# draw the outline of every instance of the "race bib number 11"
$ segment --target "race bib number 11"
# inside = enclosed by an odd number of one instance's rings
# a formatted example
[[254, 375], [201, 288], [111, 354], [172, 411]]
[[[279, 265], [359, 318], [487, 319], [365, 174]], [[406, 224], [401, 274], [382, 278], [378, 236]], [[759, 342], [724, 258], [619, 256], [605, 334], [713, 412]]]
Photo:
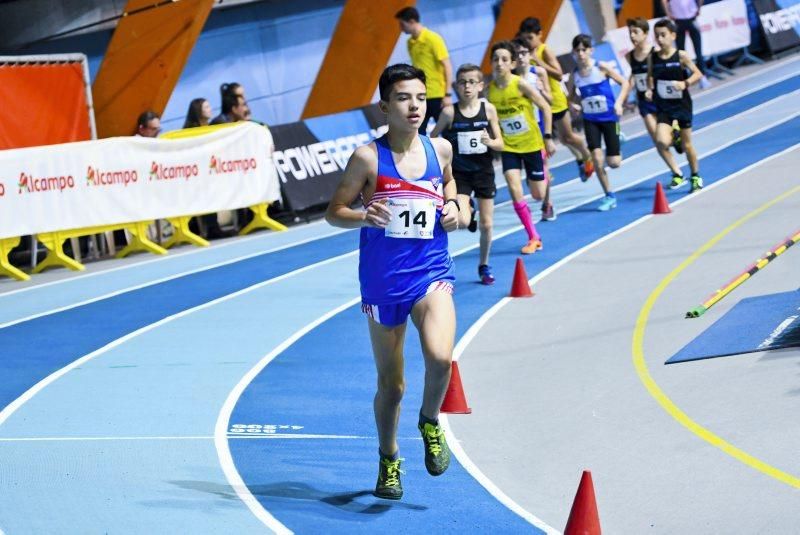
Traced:
[[389, 199], [387, 205], [391, 213], [391, 218], [388, 226], [385, 230], [385, 236], [392, 238], [401, 238], [432, 239], [436, 215], [436, 204], [434, 200], [422, 199]]

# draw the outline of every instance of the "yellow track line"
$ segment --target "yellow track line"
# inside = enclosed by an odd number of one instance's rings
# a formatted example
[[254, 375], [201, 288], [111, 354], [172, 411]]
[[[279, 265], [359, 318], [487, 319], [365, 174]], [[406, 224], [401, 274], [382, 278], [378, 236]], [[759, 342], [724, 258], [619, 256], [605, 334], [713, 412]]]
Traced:
[[703, 254], [709, 250], [728, 234], [776, 204], [799, 192], [800, 186], [797, 186], [770, 201], [731, 224], [694, 252], [662, 280], [649, 296], [639, 313], [633, 335], [632, 347], [633, 363], [640, 379], [648, 391], [669, 415], [697, 436], [743, 463], [771, 477], [796, 488], [800, 488], [800, 478], [782, 471], [736, 447], [694, 421], [668, 397], [651, 376], [644, 357], [643, 345], [645, 332], [650, 314], [657, 300], [675, 278]]

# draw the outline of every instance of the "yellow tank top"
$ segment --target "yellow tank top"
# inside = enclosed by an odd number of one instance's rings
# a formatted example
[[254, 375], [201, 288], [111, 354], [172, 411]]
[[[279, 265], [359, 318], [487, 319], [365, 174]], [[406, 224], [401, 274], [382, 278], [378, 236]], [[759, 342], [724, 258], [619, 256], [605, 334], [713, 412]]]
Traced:
[[[548, 79], [553, 100], [551, 106], [553, 114], [561, 112], [568, 108], [567, 98], [561, 81], [553, 77], [548, 72]], [[547, 44], [542, 44], [534, 50], [536, 57], [541, 61], [543, 61], [543, 54]]]
[[519, 153], [527, 153], [541, 151], [544, 147], [543, 138], [534, 114], [534, 108], [532, 102], [522, 94], [519, 88], [519, 82], [520, 78], [513, 74], [506, 88], [499, 88], [494, 80], [489, 84], [488, 99], [496, 108], [506, 152]]

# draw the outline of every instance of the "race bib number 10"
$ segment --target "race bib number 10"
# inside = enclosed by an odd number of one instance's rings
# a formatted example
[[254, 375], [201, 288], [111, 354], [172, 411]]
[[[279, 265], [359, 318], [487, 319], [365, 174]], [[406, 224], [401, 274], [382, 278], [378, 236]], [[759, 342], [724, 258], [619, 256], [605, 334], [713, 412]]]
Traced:
[[432, 239], [436, 213], [436, 204], [434, 200], [422, 199], [389, 199], [387, 205], [391, 213], [391, 218], [388, 226], [385, 230], [385, 236], [392, 238]]
[[500, 119], [500, 125], [503, 132], [507, 135], [517, 135], [527, 133], [529, 130], [528, 124], [523, 115], [520, 114], [509, 118]]

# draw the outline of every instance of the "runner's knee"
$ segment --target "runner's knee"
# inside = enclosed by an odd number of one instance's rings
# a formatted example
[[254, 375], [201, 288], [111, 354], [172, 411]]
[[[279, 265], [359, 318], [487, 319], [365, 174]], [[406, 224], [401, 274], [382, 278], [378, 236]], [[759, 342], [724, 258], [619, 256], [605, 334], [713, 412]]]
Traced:
[[405, 383], [402, 377], [381, 377], [378, 381], [378, 393], [383, 401], [394, 404], [399, 404], [403, 397], [405, 389]]

